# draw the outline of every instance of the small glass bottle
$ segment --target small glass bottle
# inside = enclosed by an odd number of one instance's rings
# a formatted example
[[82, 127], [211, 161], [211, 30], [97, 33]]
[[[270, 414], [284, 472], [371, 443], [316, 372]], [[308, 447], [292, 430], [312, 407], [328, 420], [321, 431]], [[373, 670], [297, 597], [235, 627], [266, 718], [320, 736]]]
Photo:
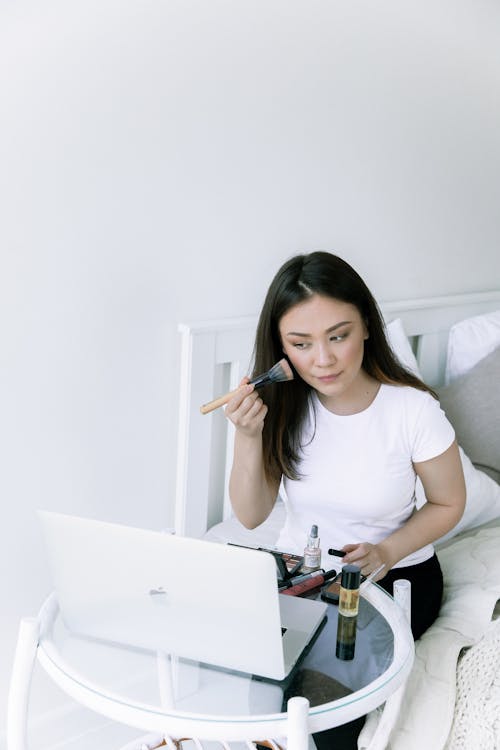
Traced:
[[357, 624], [357, 618], [359, 607], [359, 592], [361, 572], [359, 566], [348, 564], [343, 567], [341, 579], [339, 599], [337, 632], [336, 649], [336, 657], [343, 660], [351, 660], [354, 658]]
[[304, 549], [304, 560], [301, 571], [306, 572], [310, 572], [319, 569], [321, 566], [321, 557], [320, 540], [318, 534], [318, 529], [317, 525], [313, 525], [307, 540], [306, 546]]

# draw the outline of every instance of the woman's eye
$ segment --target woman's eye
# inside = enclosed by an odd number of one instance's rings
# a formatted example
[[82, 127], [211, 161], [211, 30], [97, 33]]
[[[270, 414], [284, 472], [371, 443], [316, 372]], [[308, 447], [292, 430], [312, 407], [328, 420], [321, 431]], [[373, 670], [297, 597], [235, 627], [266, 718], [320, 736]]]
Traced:
[[330, 337], [330, 340], [333, 341], [341, 341], [348, 337], [348, 333], [344, 333], [344, 334], [337, 335]]
[[308, 344], [304, 342], [297, 342], [291, 345], [294, 346], [292, 347], [299, 349], [304, 349], [306, 348]]

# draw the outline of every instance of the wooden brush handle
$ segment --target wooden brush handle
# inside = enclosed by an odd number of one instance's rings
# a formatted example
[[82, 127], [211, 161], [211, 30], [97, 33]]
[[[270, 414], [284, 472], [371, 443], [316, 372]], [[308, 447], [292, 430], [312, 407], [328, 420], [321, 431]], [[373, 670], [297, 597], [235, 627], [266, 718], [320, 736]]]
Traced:
[[202, 414], [206, 414], [222, 406], [227, 403], [238, 390], [239, 389], [235, 389], [216, 399], [205, 404], [200, 407], [200, 411]]

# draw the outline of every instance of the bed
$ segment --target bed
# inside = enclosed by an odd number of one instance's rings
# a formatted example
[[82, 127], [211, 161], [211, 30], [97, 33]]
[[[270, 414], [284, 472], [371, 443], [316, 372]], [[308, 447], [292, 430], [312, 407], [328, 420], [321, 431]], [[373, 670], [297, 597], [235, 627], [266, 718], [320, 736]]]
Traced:
[[[397, 715], [383, 707], [368, 716], [358, 746], [371, 750], [416, 750], [426, 746], [429, 750], [488, 749], [500, 748], [500, 505], [500, 291], [487, 292], [381, 304], [389, 341], [398, 357], [437, 391], [441, 403], [456, 432], [466, 479], [467, 495], [466, 511], [458, 526], [435, 544], [445, 578], [445, 595], [438, 619], [416, 644], [416, 659]], [[200, 415], [199, 405], [237, 386], [242, 376], [250, 371], [256, 317], [180, 324], [181, 365], [175, 525], [176, 533], [227, 542], [273, 547], [284, 519], [284, 506], [279, 497], [268, 521], [250, 532], [232, 516], [227, 489], [232, 456], [233, 430], [220, 409], [209, 416]], [[417, 503], [425, 503], [424, 491], [417, 481]]]

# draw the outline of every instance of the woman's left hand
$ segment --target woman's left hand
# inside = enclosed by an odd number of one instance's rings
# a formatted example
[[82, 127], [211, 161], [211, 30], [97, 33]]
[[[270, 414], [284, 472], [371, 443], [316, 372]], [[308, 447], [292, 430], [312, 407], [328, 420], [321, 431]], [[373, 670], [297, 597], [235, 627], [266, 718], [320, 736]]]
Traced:
[[382, 565], [384, 565], [383, 569], [374, 577], [374, 581], [382, 579], [387, 573], [391, 566], [389, 561], [382, 548], [378, 545], [365, 542], [357, 544], [347, 544], [342, 549], [347, 553], [343, 559], [343, 564], [354, 564], [360, 567], [362, 575], [367, 576], [371, 574]]

